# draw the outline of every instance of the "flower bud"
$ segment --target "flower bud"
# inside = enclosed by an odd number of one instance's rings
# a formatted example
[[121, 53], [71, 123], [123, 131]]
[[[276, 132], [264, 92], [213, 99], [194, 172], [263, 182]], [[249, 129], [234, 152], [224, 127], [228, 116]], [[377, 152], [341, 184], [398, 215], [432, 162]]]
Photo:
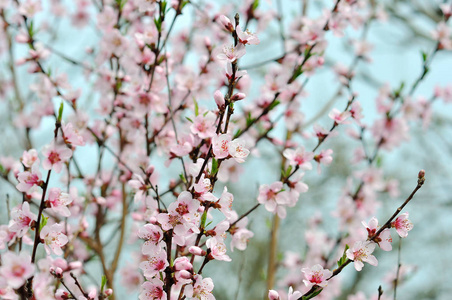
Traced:
[[233, 26], [229, 18], [228, 19], [225, 15], [221, 15], [218, 20], [224, 27], [224, 29], [230, 32], [233, 32], [234, 30]]
[[104, 293], [107, 297], [112, 295], [113, 294], [113, 290], [111, 289], [106, 289], [104, 292]]
[[247, 96], [243, 93], [238, 93], [234, 94], [231, 98], [232, 101], [238, 101], [243, 99]]
[[206, 255], [206, 251], [200, 248], [201, 247], [194, 246], [192, 246], [189, 248], [189, 252], [194, 255], [200, 256], [204, 256]]
[[279, 300], [280, 298], [278, 292], [274, 290], [269, 290], [268, 297], [269, 300]]
[[183, 279], [190, 279], [192, 278], [192, 274], [186, 270], [181, 270], [179, 273], [179, 277]]
[[215, 91], [214, 96], [215, 101], [219, 109], [224, 108], [225, 104], [224, 96], [223, 95], [220, 90], [216, 90], [218, 91]]

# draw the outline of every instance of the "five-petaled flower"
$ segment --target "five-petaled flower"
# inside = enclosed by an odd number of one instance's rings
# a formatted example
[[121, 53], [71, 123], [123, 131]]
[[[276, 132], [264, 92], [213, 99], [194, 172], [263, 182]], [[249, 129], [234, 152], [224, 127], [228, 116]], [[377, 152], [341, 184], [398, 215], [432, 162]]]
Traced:
[[323, 269], [322, 265], [317, 264], [310, 268], [303, 268], [302, 270], [303, 274], [304, 272], [305, 280], [303, 280], [304, 284], [310, 289], [312, 286], [316, 285], [322, 287], [323, 287], [327, 286], [328, 282], [327, 280], [331, 277], [333, 273], [329, 270], [327, 269]]
[[43, 168], [47, 170], [53, 169], [58, 174], [62, 169], [63, 165], [72, 155], [72, 151], [64, 145], [57, 145], [52, 141], [49, 145], [45, 146], [42, 151], [45, 157], [45, 159], [42, 164]]
[[409, 213], [402, 213], [396, 220], [391, 223], [391, 227], [395, 228], [400, 237], [403, 238], [407, 237], [408, 233], [408, 231], [412, 230], [413, 226], [412, 222], [408, 219], [409, 215]]
[[359, 241], [354, 244], [353, 248], [346, 251], [346, 255], [348, 259], [354, 261], [354, 266], [357, 271], [361, 271], [364, 265], [363, 261], [372, 265], [377, 266], [378, 262], [375, 256], [371, 255], [375, 248], [376, 244], [372, 242], [368, 241]]

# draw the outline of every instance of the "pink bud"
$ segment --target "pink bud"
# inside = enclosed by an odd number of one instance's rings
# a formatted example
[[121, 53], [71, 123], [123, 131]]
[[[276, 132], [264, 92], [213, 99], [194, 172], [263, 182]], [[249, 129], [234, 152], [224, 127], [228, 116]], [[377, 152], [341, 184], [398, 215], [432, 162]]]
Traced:
[[209, 37], [205, 37], [204, 39], [204, 43], [207, 48], [210, 48], [212, 46], [211, 41]]
[[243, 99], [247, 96], [243, 93], [236, 93], [238, 94], [234, 94], [231, 98], [232, 101], [238, 101]]
[[73, 261], [75, 262], [70, 262], [69, 264], [69, 268], [70, 270], [82, 268], [82, 262], [78, 261]]
[[111, 289], [106, 289], [104, 292], [104, 293], [107, 297], [112, 295], [113, 294], [113, 290]]
[[225, 106], [225, 102], [224, 97], [220, 90], [216, 90], [218, 91], [215, 91], [214, 96], [215, 101], [219, 109], [223, 108]]
[[269, 290], [268, 297], [269, 300], [279, 300], [280, 298], [278, 292], [274, 290]]
[[179, 277], [183, 279], [190, 279], [192, 278], [192, 274], [189, 272], [185, 270], [181, 270], [179, 273]]
[[176, 271], [186, 270], [190, 271], [194, 268], [193, 267], [188, 258], [184, 256], [185, 257], [180, 257], [175, 260], [174, 263], [174, 267]]
[[61, 277], [63, 273], [63, 270], [60, 268], [58, 266], [55, 270], [55, 274], [59, 277]]
[[421, 169], [423, 170], [420, 170], [418, 174], [418, 178], [421, 179], [425, 177], [425, 170]]
[[206, 251], [202, 249], [199, 247], [195, 246], [191, 246], [188, 251], [194, 255], [200, 256], [204, 256], [206, 255]]
[[155, 169], [154, 166], [151, 165], [147, 167], [146, 172], [147, 175], [150, 176], [152, 175]]
[[225, 15], [221, 15], [219, 18], [219, 22], [224, 26], [225, 30], [230, 31], [228, 32], [233, 32], [234, 30], [233, 26], [229, 18], [228, 19]]

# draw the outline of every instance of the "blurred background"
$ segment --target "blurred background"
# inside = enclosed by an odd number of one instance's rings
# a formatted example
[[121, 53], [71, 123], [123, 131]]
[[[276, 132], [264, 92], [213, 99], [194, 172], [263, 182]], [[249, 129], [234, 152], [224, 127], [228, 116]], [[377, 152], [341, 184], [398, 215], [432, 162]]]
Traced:
[[[398, 299], [450, 299], [452, 291], [452, 171], [452, 104], [439, 100], [434, 102], [430, 125], [426, 127], [420, 121], [410, 122], [409, 139], [391, 152], [383, 150], [378, 154], [378, 163], [386, 178], [397, 180], [399, 195], [391, 198], [386, 191], [377, 196], [382, 203], [377, 216], [383, 223], [412, 191], [416, 184], [418, 170], [426, 170], [426, 183], [406, 209], [415, 227], [403, 241], [400, 261], [404, 269], [397, 291]], [[363, 107], [364, 123], [370, 125], [378, 116], [375, 100], [385, 83], [394, 91], [404, 83], [405, 91], [411, 87], [422, 72], [422, 52], [431, 53], [436, 47], [431, 33], [443, 16], [439, 6], [443, 1], [388, 0], [376, 1], [382, 12], [381, 20], [371, 21], [364, 37], [371, 47], [368, 61], [361, 61], [356, 65], [353, 89]], [[330, 167], [322, 167], [322, 175], [312, 170], [303, 179], [309, 186], [309, 192], [302, 194], [297, 207], [288, 210], [288, 216], [281, 221], [278, 256], [282, 265], [288, 252], [303, 256], [306, 252], [306, 229], [314, 217], [321, 219], [321, 228], [332, 237], [340, 235], [338, 219], [331, 215], [337, 208], [337, 202], [347, 181], [354, 171], [365, 168], [350, 163], [359, 143], [346, 135], [346, 126], [339, 128], [340, 137], [327, 141], [323, 147], [334, 149], [334, 160]], [[220, 299], [262, 299], [266, 293], [265, 282], [271, 214], [261, 207], [249, 216], [249, 229], [255, 233], [246, 251], [228, 252], [233, 262], [216, 262], [207, 265], [203, 273], [213, 278], [215, 285], [215, 298]], [[348, 99], [332, 67], [339, 63], [349, 66], [356, 56], [353, 42], [363, 37], [363, 29], [348, 28], [342, 38], [328, 32], [324, 66], [309, 78], [300, 109], [303, 113], [307, 131], [312, 132], [312, 125], [316, 122], [329, 129], [331, 122], [327, 115], [332, 108], [344, 109]], [[393, 235], [394, 243], [392, 252], [376, 250], [375, 254], [379, 261], [379, 267], [367, 265], [358, 274], [351, 265], [337, 278], [342, 284], [342, 291], [336, 299], [344, 299], [361, 291], [365, 293], [365, 299], [376, 299], [379, 284], [390, 298], [392, 294], [391, 278], [396, 272], [399, 238]], [[244, 165], [243, 179], [227, 186], [235, 196], [234, 206], [239, 213], [245, 212], [256, 203], [259, 184], [276, 182], [280, 175], [280, 154], [264, 140], [259, 146], [260, 158], [251, 158]], [[102, 37], [92, 28], [77, 28], [70, 19], [47, 18], [46, 12], [56, 1], [44, 1], [44, 11], [36, 16], [37, 23], [48, 27], [48, 34], [42, 37], [43, 44], [80, 62], [87, 57], [86, 47], [96, 47]], [[276, 59], [284, 54], [280, 38], [281, 28], [274, 18], [262, 32], [251, 22], [248, 27], [257, 34], [261, 42], [258, 46], [247, 47], [247, 54], [240, 62], [241, 68], [247, 70], [252, 82], [247, 96], [251, 99], [258, 96], [266, 74]], [[282, 16], [282, 23], [287, 34], [291, 25], [302, 15], [315, 19], [335, 4], [330, 0], [262, 0], [258, 3], [260, 11]], [[416, 89], [413, 98], [433, 96], [436, 86], [452, 85], [452, 53], [442, 49], [433, 58], [429, 72]], [[207, 11], [211, 16], [222, 13], [242, 11], [249, 1], [193, 1], [194, 5], [187, 5], [182, 16], [175, 25], [174, 32], [181, 32], [199, 20], [200, 11]], [[1, 129], [0, 156], [19, 158], [23, 150], [22, 140], [16, 137], [25, 135], [14, 127], [8, 95], [3, 93], [0, 105], [0, 123]], [[53, 54], [48, 60], [59, 72], [68, 74], [71, 85], [89, 91], [94, 83], [84, 75], [84, 70]], [[38, 130], [32, 132], [31, 140], [37, 149], [51, 140], [48, 133], [53, 130], [53, 119], [44, 118]], [[17, 67], [17, 76], [24, 99], [32, 98], [28, 86], [34, 82], [26, 67]], [[20, 202], [21, 196], [4, 181], [0, 181], [0, 198], [9, 197], [14, 205]], [[96, 107], [102, 95], [84, 92], [80, 100], [86, 112]], [[0, 62], [0, 90], [10, 76], [10, 56], [4, 54]], [[138, 293], [128, 291], [122, 287], [120, 275], [117, 279], [118, 299], [135, 298]], [[174, 165], [165, 172], [160, 172], [161, 185], [178, 172]], [[126, 247], [120, 266], [126, 266], [132, 259], [128, 253], [137, 248], [136, 244]], [[25, 56], [28, 47], [18, 44], [11, 53], [16, 59]], [[76, 154], [80, 159], [88, 158], [96, 147], [87, 145]], [[76, 13], [76, 1], [60, 1], [72, 15]], [[279, 267], [276, 279], [281, 280], [287, 275], [286, 268]], [[271, 132], [272, 137], [282, 139], [282, 126]], [[163, 168], [163, 160], [159, 156], [152, 158], [157, 168]], [[196, 65], [196, 54], [189, 54], [186, 63]], [[96, 168], [88, 162], [81, 169], [92, 173]], [[94, 23], [96, 11], [89, 11], [88, 18]], [[310, 140], [303, 144], [310, 150], [316, 145]], [[98, 265], [92, 262], [93, 275], [99, 273]], [[2, 201], [0, 209], [6, 212], [6, 204]], [[52, 184], [57, 184], [59, 178], [53, 177]], [[2, 225], [7, 214], [1, 213]], [[104, 164], [113, 158], [107, 155]], [[220, 183], [215, 191], [223, 190]]]

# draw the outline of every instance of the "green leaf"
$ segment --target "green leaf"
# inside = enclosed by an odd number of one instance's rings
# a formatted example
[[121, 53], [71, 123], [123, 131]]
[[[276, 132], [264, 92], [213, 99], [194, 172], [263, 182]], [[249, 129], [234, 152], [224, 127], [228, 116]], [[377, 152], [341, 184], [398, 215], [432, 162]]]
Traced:
[[256, 10], [259, 5], [259, 0], [254, 0], [253, 4], [252, 5], [252, 9], [253, 11]]
[[234, 139], [238, 137], [239, 137], [240, 133], [241, 135], [242, 130], [240, 129], [238, 129], [236, 133], [234, 135]]
[[378, 156], [376, 162], [376, 167], [379, 168], [382, 166], [383, 162], [383, 160], [381, 156]]
[[201, 218], [201, 228], [203, 228], [204, 230], [205, 226], [207, 217], [207, 213], [205, 210]]
[[286, 171], [285, 178], [289, 177], [290, 173], [291, 175], [292, 169], [292, 165], [289, 165], [289, 166]]
[[179, 176], [181, 180], [183, 183], [187, 183], [187, 181], [184, 175], [182, 174], [183, 173], [179, 174]]
[[322, 292], [323, 288], [319, 289], [319, 290], [312, 293], [312, 294], [305, 296], [302, 297], [302, 300], [308, 300], [313, 298], [320, 294]]
[[268, 109], [270, 111], [280, 104], [280, 101], [278, 100], [274, 100], [276, 101], [273, 101], [270, 105]]
[[426, 61], [428, 56], [426, 52], [422, 51], [421, 53], [422, 55], [422, 59], [424, 63]]
[[251, 115], [251, 112], [248, 112], [246, 116], [246, 126], [247, 126], [251, 125], [254, 120]]
[[106, 285], [107, 281], [107, 277], [104, 275], [102, 275], [101, 286], [101, 293], [103, 293], [104, 289], [104, 288]]
[[192, 121], [189, 117], [185, 117], [189, 122], [193, 123], [193, 119]]
[[64, 106], [64, 104], [65, 103], [61, 102], [58, 113], [58, 117], [57, 119], [59, 123], [61, 123], [63, 110]]
[[341, 267], [347, 260], [346, 252], [349, 248], [348, 244], [346, 244], [342, 257], [337, 261], [338, 267]]
[[218, 160], [214, 158], [212, 160], [212, 166], [211, 175], [215, 175], [218, 171]]
[[193, 100], [195, 107], [195, 116], [198, 116], [199, 112], [199, 107], [197, 102], [195, 98], [193, 98]]
[[159, 32], [161, 32], [162, 22], [162, 20], [160, 16], [158, 17], [160, 18], [154, 18], [154, 24], [155, 24], [158, 31]]
[[44, 226], [46, 226], [48, 219], [48, 217], [44, 217], [41, 219], [40, 228], [39, 226], [40, 230], [41, 231]]
[[394, 94], [395, 98], [397, 98], [401, 95], [402, 91], [405, 86], [405, 83], [403, 82], [401, 82], [400, 86], [396, 91], [395, 89]]

